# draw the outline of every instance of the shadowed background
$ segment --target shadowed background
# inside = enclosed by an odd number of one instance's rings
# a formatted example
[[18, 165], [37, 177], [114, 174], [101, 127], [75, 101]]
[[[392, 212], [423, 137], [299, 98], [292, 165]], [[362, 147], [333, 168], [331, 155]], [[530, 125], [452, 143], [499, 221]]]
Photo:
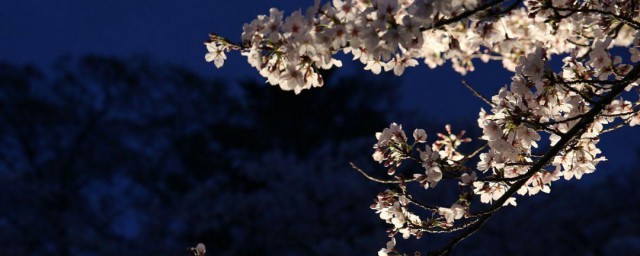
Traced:
[[[386, 243], [384, 223], [368, 207], [383, 186], [373, 185], [348, 167], [351, 160], [378, 176], [384, 176], [382, 168], [373, 165], [370, 155], [375, 133], [394, 121], [402, 123], [407, 131], [424, 127], [432, 137], [448, 122], [457, 130], [466, 128], [475, 139], [479, 133], [475, 120], [482, 103], [459, 83], [464, 79], [486, 95], [491, 95], [511, 79], [498, 63], [478, 64], [476, 71], [462, 78], [448, 64], [433, 72], [423, 65], [408, 70], [403, 77], [367, 75], [359, 64], [342, 57], [345, 67], [328, 75], [326, 88], [304, 91], [299, 97], [267, 85], [238, 53], [230, 53], [222, 70], [204, 61], [206, 35], [211, 31], [234, 40], [239, 39], [242, 25], [275, 6], [289, 12], [310, 5], [313, 1], [197, 1], [181, 2], [167, 0], [96, 2], [64, 1], [15, 1], [4, 5], [0, 12], [0, 143], [0, 255], [101, 255], [128, 254], [183, 255], [185, 248], [204, 241], [211, 255], [372, 255]], [[635, 188], [638, 138], [637, 129], [627, 128], [604, 136], [600, 144], [609, 161], [598, 166], [598, 170], [579, 182], [556, 182], [550, 195], [519, 199], [519, 208], [503, 210], [488, 226], [453, 252], [463, 254], [612, 254], [640, 250], [637, 201], [640, 191]], [[433, 248], [444, 240], [429, 235], [408, 248]], [[453, 192], [441, 187], [429, 196], [450, 203]]]

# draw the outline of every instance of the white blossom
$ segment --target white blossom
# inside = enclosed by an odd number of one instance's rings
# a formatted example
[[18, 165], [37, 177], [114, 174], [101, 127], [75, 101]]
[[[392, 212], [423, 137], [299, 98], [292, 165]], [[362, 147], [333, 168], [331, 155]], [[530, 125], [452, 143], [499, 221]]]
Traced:
[[219, 46], [214, 43], [207, 43], [205, 44], [209, 52], [205, 55], [205, 60], [208, 62], [214, 62], [215, 66], [218, 68], [222, 67], [226, 58], [226, 56], [223, 48]]
[[445, 217], [447, 223], [452, 224], [455, 220], [460, 219], [464, 216], [465, 210], [465, 208], [461, 205], [457, 203], [454, 203], [450, 208], [446, 208], [442, 207], [438, 208], [438, 212], [440, 215]]
[[424, 129], [415, 129], [413, 133], [414, 140], [417, 142], [422, 143], [426, 142], [427, 136], [427, 135]]

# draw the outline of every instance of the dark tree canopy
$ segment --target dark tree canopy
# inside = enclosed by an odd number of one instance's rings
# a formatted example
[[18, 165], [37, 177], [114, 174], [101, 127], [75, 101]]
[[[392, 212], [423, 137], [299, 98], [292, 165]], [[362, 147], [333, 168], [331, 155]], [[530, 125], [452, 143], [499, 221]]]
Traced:
[[[185, 248], [203, 241], [212, 255], [374, 255], [377, 248], [370, 245], [386, 242], [383, 224], [368, 208], [369, 200], [380, 188], [366, 183], [347, 163], [353, 161], [371, 169], [369, 156], [361, 154], [372, 150], [373, 132], [388, 125], [388, 114], [395, 113], [417, 122], [411, 113], [398, 111], [391, 80], [356, 79], [327, 74], [326, 90], [309, 91], [297, 96], [251, 81], [242, 82], [238, 91], [233, 83], [207, 79], [181, 68], [155, 64], [145, 59], [124, 60], [91, 56], [62, 59], [51, 69], [0, 63], [0, 213], [0, 255], [186, 255]], [[484, 248], [493, 254], [554, 254], [599, 252], [613, 254], [637, 249], [637, 208], [631, 199], [638, 198], [635, 175], [628, 179], [606, 179], [579, 187], [571, 186], [559, 188], [555, 199], [526, 203], [506, 216], [510, 223], [522, 223], [522, 230], [505, 229], [499, 222], [491, 223], [487, 233], [471, 240], [459, 250]], [[536, 236], [542, 227], [553, 229], [558, 237]], [[567, 226], [567, 220], [577, 218], [589, 224], [585, 226]], [[538, 216], [527, 215], [538, 208], [545, 208], [545, 214]], [[561, 195], [582, 194], [586, 196], [565, 200]], [[629, 200], [608, 200], [622, 194]], [[512, 237], [520, 237], [514, 245]]]

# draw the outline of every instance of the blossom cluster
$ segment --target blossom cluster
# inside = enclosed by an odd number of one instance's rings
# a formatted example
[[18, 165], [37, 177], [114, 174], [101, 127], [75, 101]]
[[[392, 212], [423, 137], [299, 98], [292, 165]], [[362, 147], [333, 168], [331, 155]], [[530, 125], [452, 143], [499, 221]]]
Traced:
[[[471, 138], [464, 138], [465, 132], [463, 131], [457, 134], [453, 133], [449, 124], [445, 128], [448, 134], [438, 134], [438, 139], [430, 145], [426, 144], [427, 140], [427, 133], [422, 129], [415, 129], [413, 133], [413, 143], [409, 143], [406, 134], [401, 125], [394, 123], [375, 135], [379, 142], [373, 145], [374, 150], [373, 159], [388, 168], [388, 175], [394, 175], [403, 161], [415, 161], [423, 168], [420, 172], [412, 174], [413, 178], [408, 182], [417, 181], [424, 189], [433, 188], [442, 180], [445, 172], [449, 175], [459, 176], [461, 186], [467, 186], [473, 183], [478, 176], [474, 171], [468, 172], [462, 165], [462, 161], [465, 157], [458, 149], [464, 143], [470, 142]], [[405, 238], [411, 235], [421, 236], [421, 229], [438, 226], [449, 226], [456, 219], [460, 219], [463, 215], [466, 203], [462, 202], [456, 202], [450, 208], [440, 207], [436, 209], [432, 209], [434, 213], [438, 213], [439, 217], [427, 224], [422, 223], [409, 211], [410, 197], [404, 194], [388, 190], [379, 194], [371, 208], [376, 210], [387, 223], [394, 224], [394, 232], [401, 232]], [[401, 176], [395, 175], [396, 179], [406, 182]], [[406, 187], [401, 186], [402, 190], [406, 192]], [[410, 227], [419, 228], [414, 230]]]
[[[477, 177], [476, 172], [465, 172], [456, 176], [460, 185], [471, 185], [471, 192], [479, 197], [480, 202], [490, 204], [501, 199], [502, 204], [516, 205], [516, 201], [512, 194], [505, 195], [512, 187], [514, 181], [523, 180], [516, 192], [521, 195], [534, 195], [540, 192], [549, 193], [552, 182], [563, 178], [567, 180], [574, 178], [579, 179], [585, 174], [594, 172], [598, 163], [606, 160], [597, 146], [601, 134], [607, 131], [606, 127], [616, 123], [623, 125], [636, 126], [639, 122], [639, 102], [634, 103], [619, 97], [593, 116], [593, 121], [585, 124], [575, 137], [564, 142], [563, 146], [548, 162], [532, 172], [531, 168], [545, 156], [535, 152], [543, 137], [549, 138], [548, 147], [554, 147], [600, 103], [596, 101], [611, 92], [617, 81], [624, 81], [634, 67], [624, 62], [622, 56], [615, 56], [609, 51], [612, 46], [631, 44], [629, 51], [631, 64], [639, 61], [640, 33], [628, 34], [614, 39], [596, 26], [591, 26], [579, 32], [590, 35], [584, 48], [578, 45], [560, 44], [550, 47], [541, 41], [536, 42], [531, 51], [522, 54], [512, 66], [515, 73], [509, 86], [504, 87], [488, 102], [491, 107], [490, 113], [481, 108], [477, 124], [482, 130], [481, 139], [487, 141], [488, 151], [480, 154], [476, 169], [482, 173], [482, 177]], [[428, 175], [415, 174], [415, 180], [429, 187], [442, 179], [442, 161], [437, 161], [445, 152], [435, 153], [428, 148], [419, 154]], [[454, 226], [455, 221], [469, 217], [469, 201], [456, 201], [451, 207], [438, 207], [437, 214], [446, 221], [444, 226], [441, 222], [440, 227]], [[564, 58], [562, 72], [554, 73], [549, 67], [550, 56], [567, 51], [571, 54]], [[639, 81], [637, 75], [626, 84], [626, 92], [635, 89]], [[548, 19], [549, 13], [535, 11], [533, 20]], [[450, 164], [467, 157], [463, 154], [453, 157], [449, 153]], [[406, 155], [398, 154], [393, 161], [408, 159]], [[403, 133], [401, 126], [394, 123], [397, 133]], [[564, 27], [560, 26], [554, 30], [561, 34]], [[534, 1], [530, 1], [538, 10], [542, 10]], [[575, 29], [567, 31], [567, 35], [576, 33]], [[562, 20], [562, 22], [572, 22], [574, 26], [576, 21]]]
[[[460, 22], [443, 22], [462, 13], [471, 11], [485, 1], [471, 0], [441, 1], [423, 0], [380, 0], [368, 1], [346, 0], [335, 0], [322, 6], [318, 1], [304, 13], [299, 10], [286, 17], [282, 11], [272, 8], [268, 15], [261, 15], [243, 27], [242, 44], [234, 45], [225, 39], [215, 35], [206, 44], [209, 52], [206, 57], [207, 61], [213, 61], [219, 68], [225, 60], [224, 50], [241, 49], [251, 66], [256, 67], [271, 85], [278, 85], [284, 90], [298, 92], [304, 89], [323, 86], [324, 81], [318, 71], [343, 64], [333, 56], [339, 52], [348, 53], [365, 65], [364, 69], [377, 74], [384, 70], [400, 76], [407, 67], [417, 66], [419, 59], [432, 68], [442, 65], [445, 60], [450, 60], [455, 70], [463, 74], [474, 69], [473, 59], [479, 58], [486, 62], [491, 59], [501, 59], [506, 69], [515, 70], [520, 56], [526, 55], [538, 46], [549, 49], [548, 54], [566, 53], [573, 50], [585, 53], [589, 49], [587, 37], [599, 37], [607, 32], [600, 27], [589, 25], [595, 18], [590, 16], [571, 16], [552, 25], [541, 22], [531, 22], [527, 17], [534, 13], [537, 21], [547, 19], [551, 12], [544, 8], [543, 1], [526, 1], [527, 8], [517, 8], [497, 18], [484, 18], [492, 12], [480, 12], [475, 19], [466, 19]], [[619, 29], [615, 44], [626, 45], [632, 40], [631, 30], [624, 26]], [[553, 1], [563, 3], [568, 1]]]
[[[299, 93], [304, 89], [323, 86], [320, 70], [342, 65], [334, 56], [340, 52], [350, 54], [372, 72], [392, 71], [400, 76], [406, 68], [417, 66], [420, 59], [431, 69], [450, 61], [455, 70], [462, 74], [474, 70], [473, 60], [500, 60], [505, 68], [514, 72], [510, 83], [489, 99], [479, 96], [491, 107], [488, 111], [481, 108], [477, 122], [486, 145], [471, 153], [463, 153], [459, 147], [470, 140], [463, 133], [453, 134], [450, 125], [446, 127], [447, 134], [438, 134], [436, 141], [428, 145], [426, 130], [416, 129], [410, 142], [401, 125], [394, 123], [377, 134], [372, 158], [384, 166], [393, 179], [382, 183], [399, 183], [400, 192], [387, 190], [379, 194], [372, 208], [391, 226], [390, 237], [400, 232], [405, 239], [412, 235], [418, 237], [424, 232], [452, 231], [466, 228], [469, 223], [482, 222], [503, 205], [516, 205], [515, 195], [535, 195], [541, 192], [550, 193], [551, 183], [562, 178], [569, 180], [594, 172], [598, 163], [606, 160], [597, 146], [602, 134], [624, 126], [640, 125], [640, 101], [629, 100], [626, 93], [637, 89], [640, 77], [640, 5], [628, 0], [529, 0], [525, 1], [445, 0], [335, 0], [321, 6], [319, 0], [304, 13], [297, 11], [285, 18], [281, 11], [271, 8], [269, 16], [261, 16], [245, 26], [241, 44], [235, 44], [215, 35], [206, 43], [209, 51], [205, 58], [219, 66], [225, 60], [224, 50], [238, 49], [270, 84]], [[450, 179], [459, 187], [460, 197], [448, 207], [418, 205], [406, 191], [406, 183], [415, 182], [425, 189], [430, 189]], [[409, 209], [412, 204], [432, 212], [424, 221]], [[472, 213], [471, 205], [476, 199], [490, 206], [477, 214]], [[562, 67], [559, 72], [552, 70], [550, 62], [553, 56], [562, 56]], [[406, 160], [419, 163], [420, 170], [398, 170]], [[387, 247], [380, 250], [379, 255], [395, 253], [393, 237]], [[628, 57], [612, 52], [613, 47], [628, 47]], [[477, 164], [467, 165], [471, 159], [478, 159]]]
[[[621, 63], [621, 56], [612, 57], [607, 50], [612, 40], [595, 40], [588, 56], [588, 61], [582, 63], [577, 60], [575, 53], [563, 59], [564, 67], [560, 74], [554, 74], [547, 68], [545, 55], [542, 48], [522, 57], [509, 89], [503, 87], [498, 94], [492, 98], [492, 109], [490, 114], [482, 110], [478, 122], [483, 131], [482, 138], [488, 141], [489, 152], [481, 154], [477, 169], [483, 171], [491, 170], [493, 175], [502, 178], [516, 178], [527, 174], [535, 159], [532, 153], [532, 148], [537, 148], [537, 142], [541, 139], [540, 132], [548, 133], [551, 147], [555, 145], [567, 132], [580, 122], [581, 118], [590, 111], [595, 103], [589, 95], [602, 95], [610, 91], [610, 85], [594, 86], [588, 80], [608, 79], [612, 76], [621, 80], [631, 69], [630, 65]], [[539, 192], [550, 192], [550, 182], [558, 180], [561, 175], [567, 180], [574, 177], [580, 179], [584, 174], [592, 173], [599, 162], [606, 160], [596, 146], [605, 126], [614, 122], [617, 117], [631, 124], [637, 117], [629, 100], [615, 100], [585, 128], [583, 133], [554, 157], [550, 164], [556, 168], [549, 170], [541, 170], [530, 176], [528, 182], [518, 190], [519, 194], [535, 195]], [[481, 193], [481, 201], [488, 203], [500, 197], [508, 185], [503, 182], [479, 182], [474, 183], [477, 193]], [[637, 86], [637, 82], [629, 83], [628, 89]]]
[[409, 200], [406, 196], [402, 195], [390, 190], [387, 190], [378, 194], [376, 198], [376, 202], [370, 207], [373, 209], [379, 214], [381, 219], [385, 220], [388, 224], [392, 224], [393, 226], [391, 237], [396, 233], [401, 233], [404, 238], [408, 238], [412, 235], [420, 237], [423, 232], [418, 228], [423, 225], [420, 217], [412, 213], [408, 210]]
[[[464, 138], [465, 131], [455, 134], [452, 133], [450, 124], [445, 127], [448, 134], [438, 134], [439, 139], [435, 141], [432, 145], [426, 145], [427, 139], [427, 134], [425, 130], [421, 129], [415, 129], [413, 133], [413, 143], [409, 144], [406, 134], [401, 125], [392, 122], [389, 128], [386, 128], [381, 132], [376, 133], [376, 138], [379, 141], [373, 146], [374, 152], [372, 156], [375, 161], [382, 163], [388, 168], [388, 175], [394, 175], [397, 169], [401, 164], [405, 160], [417, 161], [424, 169], [424, 173], [419, 173], [413, 174], [414, 179], [420, 183], [425, 189], [436, 186], [443, 176], [442, 169], [450, 169], [457, 166], [464, 157], [458, 150], [459, 146], [463, 143], [470, 142], [471, 138]], [[423, 143], [425, 147], [418, 147]]]

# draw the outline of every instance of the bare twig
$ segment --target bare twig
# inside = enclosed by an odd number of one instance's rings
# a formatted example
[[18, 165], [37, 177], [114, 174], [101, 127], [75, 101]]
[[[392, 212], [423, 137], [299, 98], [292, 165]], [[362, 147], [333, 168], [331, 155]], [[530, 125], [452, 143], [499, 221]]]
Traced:
[[355, 165], [353, 162], [349, 162], [353, 169], [357, 170], [359, 172], [368, 179], [375, 182], [385, 184], [399, 184], [403, 182], [411, 182], [415, 181], [415, 177], [414, 179], [396, 180], [385, 180], [373, 177], [369, 175], [363, 170]]
[[616, 125], [603, 130], [603, 131], [599, 132], [602, 134], [617, 130], [627, 125], [628, 125], [628, 121], [625, 121]]
[[475, 150], [470, 154], [465, 156], [460, 162], [463, 163], [474, 157], [484, 150], [488, 145], [488, 143], [484, 143], [484, 144]]
[[624, 17], [620, 15], [613, 13], [601, 10], [593, 9], [588, 9], [584, 8], [580, 9], [565, 8], [561, 7], [549, 6], [549, 8], [558, 11], [565, 11], [570, 12], [566, 15], [562, 15], [561, 18], [565, 18], [570, 16], [576, 13], [588, 13], [592, 14], [594, 13], [613, 17], [614, 18], [637, 30], [640, 30], [640, 22], [634, 20], [630, 18]]
[[474, 219], [461, 225], [445, 229], [439, 229], [431, 228], [433, 229], [425, 228], [418, 228], [419, 230], [430, 233], [451, 233], [463, 230], [474, 224], [478, 221], [478, 219]]
[[462, 84], [470, 90], [474, 95], [482, 100], [486, 103], [491, 106], [494, 106], [495, 104], [487, 99], [487, 98], [482, 95], [478, 92], [465, 81], [463, 79]]
[[404, 196], [409, 200], [409, 202], [419, 207], [425, 209], [423, 210], [432, 211], [437, 211], [438, 209], [438, 207], [429, 205], [426, 205], [418, 202], [414, 200], [408, 196]]

